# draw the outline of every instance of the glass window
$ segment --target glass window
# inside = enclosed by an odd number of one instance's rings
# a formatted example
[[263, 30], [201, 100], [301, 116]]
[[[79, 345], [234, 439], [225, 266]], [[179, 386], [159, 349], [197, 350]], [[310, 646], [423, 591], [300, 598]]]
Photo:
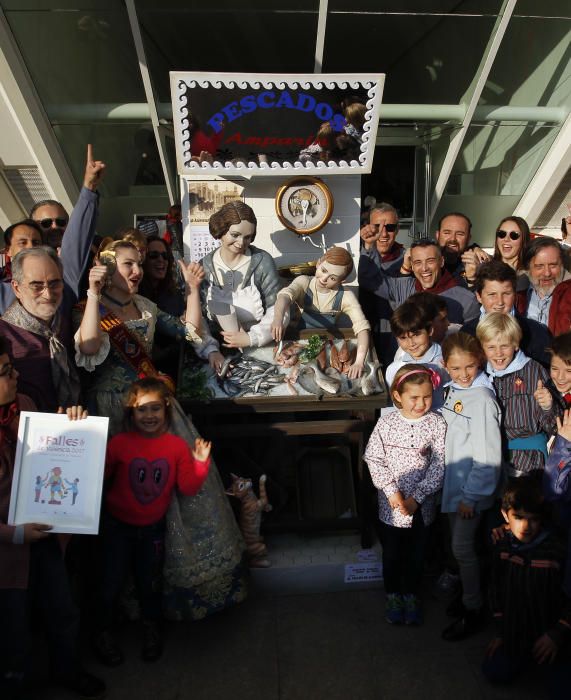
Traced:
[[458, 104], [470, 85], [492, 32], [496, 19], [494, 15], [487, 16], [379, 14], [350, 14], [330, 12], [327, 23], [323, 72], [379, 72], [387, 74], [383, 99], [383, 103], [419, 103]]
[[571, 104], [571, 63], [569, 59], [569, 48], [571, 37], [571, 20], [531, 18], [512, 17], [507, 29], [480, 100], [480, 104], [531, 106], [552, 106], [566, 104]]
[[217, 1], [215, 10], [207, 4], [190, 4], [185, 0], [167, 0], [159, 6], [154, 0], [138, 0], [137, 9], [153, 83], [160, 102], [170, 102], [169, 71], [232, 71], [262, 73], [286, 73], [313, 72], [314, 67], [319, 0], [259, 0], [247, 3], [231, 0]]
[[72, 2], [66, 4], [77, 11], [57, 11], [44, 8], [49, 3], [31, 2], [25, 4], [30, 7], [22, 9], [24, 3], [18, 4], [18, 10], [6, 10], [6, 17], [48, 115], [50, 105], [144, 102], [145, 98], [139, 69], [127, 15], [123, 2], [119, 0], [107, 0], [101, 3]]
[[468, 129], [463, 148], [456, 161], [447, 185], [446, 195], [522, 195], [542, 161], [560, 128], [537, 125], [516, 125], [503, 123], [495, 125], [473, 125]]
[[85, 165], [85, 151], [87, 142], [94, 144], [94, 154], [96, 158], [104, 161], [108, 166], [100, 189], [105, 198], [133, 195], [133, 186], [160, 186], [166, 192], [163, 173], [151, 124], [101, 123], [103, 124], [77, 124], [55, 125], [54, 130], [76, 181], [81, 184]]

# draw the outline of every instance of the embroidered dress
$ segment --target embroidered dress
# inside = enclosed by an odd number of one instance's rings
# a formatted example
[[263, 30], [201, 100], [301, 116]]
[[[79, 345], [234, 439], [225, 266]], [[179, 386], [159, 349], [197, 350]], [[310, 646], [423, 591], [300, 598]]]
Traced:
[[[186, 497], [178, 493], [173, 497], [167, 516], [167, 530], [165, 544], [164, 586], [166, 614], [170, 619], [198, 619], [244, 599], [246, 592], [241, 563], [243, 551], [243, 542], [216, 467], [213, 462], [202, 490], [196, 496]], [[90, 381], [87, 391], [89, 411], [95, 415], [108, 416], [110, 420], [109, 437], [121, 432], [123, 412], [122, 398], [125, 391], [138, 377], [136, 371], [112, 345], [107, 334], [103, 333], [103, 342], [97, 354], [89, 356], [81, 354], [78, 345], [79, 331], [76, 335], [76, 364], [88, 372]], [[155, 328], [173, 337], [184, 338], [188, 332], [184, 325], [177, 319], [159, 311], [154, 303], [143, 297], [135, 295], [134, 302], [142, 318], [124, 323], [129, 331], [136, 336], [147, 354], [151, 354]], [[176, 400], [172, 403], [173, 415], [171, 431], [192, 445], [199, 434]], [[76, 315], [76, 326], [81, 322], [81, 310]]]
[[402, 528], [411, 528], [413, 523], [413, 516], [404, 514], [390, 506], [388, 498], [399, 490], [405, 499], [412, 496], [420, 505], [424, 525], [428, 526], [433, 522], [435, 515], [435, 495], [442, 487], [444, 476], [444, 460], [446, 423], [442, 417], [432, 412], [417, 420], [410, 420], [403, 417], [400, 411], [395, 411], [379, 419], [366, 448], [364, 459], [368, 465], [373, 482], [378, 491], [379, 519], [389, 525]]

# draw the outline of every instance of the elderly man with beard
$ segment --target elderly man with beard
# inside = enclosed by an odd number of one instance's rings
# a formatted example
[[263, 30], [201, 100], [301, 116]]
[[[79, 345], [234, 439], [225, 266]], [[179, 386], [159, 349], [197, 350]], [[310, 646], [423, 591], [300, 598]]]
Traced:
[[71, 309], [76, 300], [70, 288], [64, 288], [63, 269], [61, 261], [54, 250], [47, 246], [24, 249], [12, 259], [12, 285], [16, 298], [0, 319], [0, 333], [10, 342], [14, 366], [19, 374], [18, 381], [18, 391], [30, 397], [41, 412], [55, 412], [60, 405], [64, 408], [77, 404], [79, 395], [79, 380], [72, 360], [68, 353], [72, 341], [71, 324]]
[[382, 270], [372, 265], [366, 255], [361, 254], [359, 266], [359, 286], [388, 301], [394, 310], [416, 292], [425, 291], [440, 295], [446, 300], [449, 322], [463, 324], [479, 316], [479, 307], [474, 294], [459, 284], [459, 280], [444, 269], [444, 258], [438, 244], [434, 241], [424, 239], [414, 242], [410, 249], [411, 267], [414, 277], [391, 278]]
[[524, 255], [523, 261], [530, 283], [522, 310], [526, 311], [525, 316], [547, 326], [554, 336], [567, 331], [571, 329], [571, 274], [564, 268], [564, 254], [560, 245], [554, 238], [542, 237], [532, 241]]

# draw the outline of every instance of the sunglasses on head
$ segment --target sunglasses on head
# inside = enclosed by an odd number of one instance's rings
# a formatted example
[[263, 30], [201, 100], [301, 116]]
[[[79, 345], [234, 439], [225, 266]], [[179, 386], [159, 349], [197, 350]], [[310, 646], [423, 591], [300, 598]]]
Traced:
[[151, 260], [155, 260], [161, 258], [164, 260], [168, 260], [168, 255], [166, 252], [160, 251], [149, 251], [151, 252], [147, 252], [147, 258]]
[[505, 239], [508, 235], [511, 240], [515, 241], [519, 239], [521, 237], [521, 233], [516, 231], [512, 231], [508, 232], [504, 230], [498, 230], [496, 233], [496, 238], [503, 239]]
[[64, 228], [68, 222], [68, 218], [45, 218], [39, 221], [41, 227], [45, 229], [51, 228], [54, 221], [58, 228]]
[[375, 227], [377, 231], [382, 230], [383, 227], [388, 233], [392, 233], [396, 231], [398, 227], [398, 225], [393, 223], [394, 224], [373, 224]]

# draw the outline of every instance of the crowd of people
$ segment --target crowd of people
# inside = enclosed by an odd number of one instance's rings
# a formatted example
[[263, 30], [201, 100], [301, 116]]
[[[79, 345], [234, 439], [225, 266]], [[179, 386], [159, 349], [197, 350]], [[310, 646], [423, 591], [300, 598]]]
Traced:
[[[109, 417], [109, 437], [98, 558], [91, 637], [96, 657], [107, 666], [122, 664], [123, 654], [114, 632], [114, 612], [131, 562], [142, 624], [142, 658], [151, 663], [163, 654], [162, 618], [197, 619], [241, 601], [246, 594], [243, 542], [210, 449], [178, 403], [172, 368], [183, 344], [214, 372], [220, 372], [229, 353], [282, 341], [297, 308], [306, 327], [326, 327], [348, 318], [358, 340], [357, 356], [348, 371], [354, 379], [362, 374], [370, 338], [383, 362], [393, 410], [380, 418], [364, 454], [377, 490], [388, 623], [421, 623], [420, 584], [433, 522], [444, 514], [450, 526], [439, 535], [449, 549], [463, 589], [443, 638], [458, 641], [480, 629], [485, 618], [485, 586], [498, 629], [483, 666], [489, 679], [506, 681], [518, 675], [531, 657], [541, 664], [561, 659], [571, 627], [571, 580], [563, 546], [569, 530], [571, 415], [571, 287], [562, 246], [551, 237], [532, 240], [526, 221], [515, 216], [500, 221], [493, 257], [471, 241], [471, 221], [462, 213], [449, 213], [438, 222], [435, 238], [416, 241], [407, 249], [397, 241], [398, 212], [389, 204], [374, 206], [360, 232], [362, 243], [358, 272], [359, 297], [341, 286], [354, 267], [346, 250], [333, 248], [317, 262], [315, 277], [299, 278], [285, 288], [270, 254], [254, 245], [257, 223], [253, 209], [240, 201], [227, 203], [210, 217], [209, 230], [221, 245], [198, 264], [184, 262], [180, 205], [170, 208], [166, 237], [123, 228], [114, 237], [96, 238], [100, 182], [106, 167], [88, 150], [83, 187], [70, 217], [60, 203], [46, 200], [6, 230], [0, 285], [0, 554], [1, 682], [16, 698], [28, 691], [31, 648], [30, 605], [40, 608], [51, 646], [53, 680], [85, 697], [103, 697], [105, 685], [81, 667], [77, 641], [79, 621], [64, 562], [66, 542], [41, 523], [7, 524], [20, 411], [67, 412], [71, 420], [81, 420], [88, 414]], [[495, 526], [494, 515], [505, 519], [483, 569], [480, 532]], [[548, 439], [558, 435], [550, 455]]]
[[[443, 640], [460, 641], [481, 630], [490, 611], [497, 626], [481, 669], [490, 681], [505, 683], [516, 679], [534, 662], [548, 670], [549, 697], [568, 697], [568, 650], [571, 628], [570, 502], [571, 330], [568, 306], [571, 296], [564, 248], [552, 237], [531, 238], [527, 223], [519, 217], [507, 217], [498, 224], [493, 257], [471, 244], [471, 220], [459, 212], [442, 217], [433, 240], [420, 239], [406, 250], [394, 240], [398, 231], [398, 212], [383, 203], [370, 211], [369, 220], [361, 229], [363, 244], [359, 269], [359, 288], [371, 321], [378, 352], [386, 359], [386, 381], [394, 408], [379, 419], [364, 455], [377, 490], [388, 623], [414, 625], [422, 623], [421, 584], [423, 565], [436, 538], [452, 556], [444, 558], [449, 567], [440, 579], [445, 585], [456, 580], [458, 593], [447, 608], [452, 619], [442, 632]], [[395, 353], [388, 344], [392, 339], [398, 346]], [[557, 439], [550, 454], [549, 445], [554, 435]], [[440, 520], [436, 537], [432, 525]]]

